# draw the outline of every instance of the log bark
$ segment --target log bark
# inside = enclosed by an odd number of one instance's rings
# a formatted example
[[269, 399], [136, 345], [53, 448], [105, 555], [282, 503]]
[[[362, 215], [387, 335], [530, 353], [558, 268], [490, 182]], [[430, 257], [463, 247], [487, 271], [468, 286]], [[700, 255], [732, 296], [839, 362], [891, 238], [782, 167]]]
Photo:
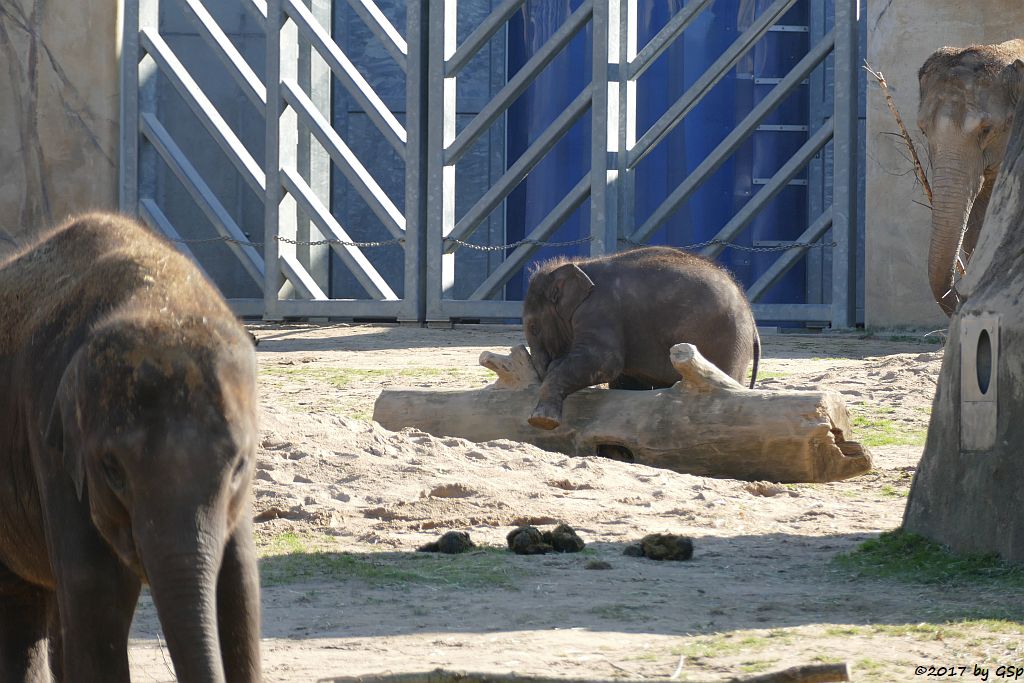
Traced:
[[670, 388], [648, 391], [625, 391], [589, 388], [574, 393], [565, 400], [562, 426], [552, 431], [539, 430], [526, 423], [538, 399], [539, 382], [525, 347], [517, 347], [507, 356], [485, 352], [480, 363], [499, 372], [498, 382], [478, 390], [385, 389], [375, 403], [374, 420], [390, 430], [412, 427], [435, 435], [460, 437], [479, 442], [507, 438], [575, 456], [602, 455], [695, 475], [781, 482], [826, 482], [849, 478], [870, 470], [870, 453], [851, 439], [851, 424], [842, 398], [834, 392], [762, 390], [747, 390], [701, 356], [694, 346], [683, 343], [672, 348], [672, 362], [683, 379]]

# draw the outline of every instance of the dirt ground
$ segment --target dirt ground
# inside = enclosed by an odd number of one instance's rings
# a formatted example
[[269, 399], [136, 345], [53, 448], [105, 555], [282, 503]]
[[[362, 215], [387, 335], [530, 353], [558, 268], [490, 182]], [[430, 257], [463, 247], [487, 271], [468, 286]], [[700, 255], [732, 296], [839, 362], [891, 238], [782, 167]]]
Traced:
[[[252, 327], [259, 343], [262, 434], [255, 494], [257, 529], [263, 585], [263, 656], [267, 681], [305, 682], [360, 675], [449, 669], [586, 678], [673, 678], [684, 681], [709, 681], [815, 662], [848, 661], [858, 681], [912, 681], [917, 666], [1024, 665], [1024, 630], [1018, 620], [999, 617], [1022, 597], [988, 586], [958, 588], [865, 578], [832, 562], [836, 555], [899, 525], [913, 473], [921, 454], [942, 353], [934, 336], [766, 335], [759, 384], [766, 387], [832, 389], [843, 393], [856, 420], [853, 438], [869, 446], [876, 460], [873, 472], [842, 483], [769, 486], [691, 476], [598, 458], [571, 458], [507, 440], [480, 444], [411, 431], [389, 432], [370, 421], [374, 399], [387, 386], [471, 387], [485, 385], [494, 376], [476, 364], [481, 350], [504, 351], [523, 340], [517, 327], [471, 326], [446, 329], [331, 324]], [[572, 524], [588, 544], [582, 554], [515, 556], [501, 549], [512, 526], [529, 522], [545, 528], [561, 521]], [[132, 646], [133, 681], [170, 681], [174, 679], [151, 602], [144, 596], [134, 627]], [[690, 562], [659, 562], [622, 555], [625, 545], [653, 532], [680, 533], [694, 538], [695, 556]], [[480, 549], [457, 557], [418, 553], [414, 549], [449, 529], [468, 531]], [[611, 568], [590, 569], [601, 560]]]

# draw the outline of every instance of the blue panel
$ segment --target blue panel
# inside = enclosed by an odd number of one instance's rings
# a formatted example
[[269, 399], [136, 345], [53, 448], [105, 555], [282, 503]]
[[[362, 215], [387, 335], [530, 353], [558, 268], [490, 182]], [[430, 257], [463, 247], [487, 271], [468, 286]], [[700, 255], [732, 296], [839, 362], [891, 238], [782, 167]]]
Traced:
[[[637, 167], [635, 174], [635, 213], [637, 226], [644, 222], [674, 189], [687, 177], [775, 85], [754, 80], [782, 77], [808, 51], [808, 33], [800, 31], [772, 31], [765, 36]], [[652, 237], [649, 243], [685, 246], [711, 239], [762, 186], [754, 184], [754, 178], [770, 178], [807, 139], [807, 131], [758, 131], [711, 176]], [[768, 6], [771, 0], [717, 0], [704, 11], [637, 82], [637, 136], [641, 136], [706, 70]], [[577, 37], [510, 109], [508, 121], [508, 164], [512, 163], [589, 81], [589, 35]], [[544, 163], [540, 164], [509, 198], [507, 205], [507, 229], [510, 242], [529, 232], [581, 177], [589, 165], [589, 117], [576, 126]], [[508, 68], [510, 77], [537, 51], [579, 3], [568, 0], [532, 0], [509, 23]], [[782, 191], [734, 242], [749, 246], [757, 242], [796, 239], [807, 226], [807, 187], [793, 184]], [[638, 10], [638, 46], [643, 47], [685, 4], [684, 0], [640, 0]], [[753, 283], [778, 256], [727, 249], [719, 259], [746, 287]], [[765, 124], [808, 125], [808, 89], [804, 85], [768, 118]], [[763, 302], [805, 302], [805, 271], [802, 263], [765, 294]], [[590, 211], [580, 210], [551, 240], [570, 240], [586, 235]], [[779, 23], [800, 26], [808, 25], [807, 0], [801, 0]], [[541, 249], [536, 258], [585, 253], [585, 248]], [[525, 274], [510, 281], [506, 292], [509, 299], [523, 295]]]
[[[507, 123], [507, 164], [512, 165], [591, 81], [592, 24], [580, 31], [509, 109]], [[518, 241], [535, 228], [566, 194], [589, 171], [591, 119], [589, 113], [579, 120], [509, 197], [506, 206], [506, 233], [508, 242]], [[581, 4], [581, 0], [529, 0], [508, 23], [508, 77], [512, 77]], [[547, 240], [556, 242], [576, 240], [589, 234], [589, 206], [583, 206]], [[563, 254], [588, 254], [588, 245], [557, 249], [544, 247], [535, 253], [534, 262]], [[506, 299], [521, 299], [525, 293], [526, 272], [522, 272], [506, 285]]]

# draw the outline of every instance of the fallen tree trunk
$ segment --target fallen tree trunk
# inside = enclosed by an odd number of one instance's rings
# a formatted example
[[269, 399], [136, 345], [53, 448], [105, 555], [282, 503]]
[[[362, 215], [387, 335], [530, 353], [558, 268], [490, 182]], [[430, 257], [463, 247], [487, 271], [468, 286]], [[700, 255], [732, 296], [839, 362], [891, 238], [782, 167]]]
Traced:
[[538, 400], [539, 380], [524, 346], [516, 347], [509, 356], [484, 352], [479, 362], [499, 374], [496, 383], [478, 390], [385, 389], [376, 401], [373, 419], [392, 431], [412, 427], [439, 436], [455, 436], [479, 442], [505, 438], [572, 455], [600, 455], [696, 475], [782, 482], [823, 482], [845, 479], [870, 470], [870, 454], [860, 445], [850, 440], [851, 427], [845, 404], [835, 392], [762, 390], [748, 390], [703, 358], [692, 344], [678, 344], [671, 349], [672, 362], [683, 379], [671, 388], [648, 391], [585, 389], [571, 395], [565, 400], [562, 425], [551, 432], [534, 428], [526, 422]]

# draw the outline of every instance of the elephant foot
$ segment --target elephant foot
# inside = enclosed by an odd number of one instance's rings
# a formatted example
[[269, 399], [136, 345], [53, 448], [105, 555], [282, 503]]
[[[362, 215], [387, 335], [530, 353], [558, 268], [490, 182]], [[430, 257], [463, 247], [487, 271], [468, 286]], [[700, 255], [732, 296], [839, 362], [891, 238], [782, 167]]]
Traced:
[[528, 420], [528, 423], [533, 427], [546, 430], [553, 430], [560, 426], [561, 422], [561, 411], [547, 406], [538, 406]]

